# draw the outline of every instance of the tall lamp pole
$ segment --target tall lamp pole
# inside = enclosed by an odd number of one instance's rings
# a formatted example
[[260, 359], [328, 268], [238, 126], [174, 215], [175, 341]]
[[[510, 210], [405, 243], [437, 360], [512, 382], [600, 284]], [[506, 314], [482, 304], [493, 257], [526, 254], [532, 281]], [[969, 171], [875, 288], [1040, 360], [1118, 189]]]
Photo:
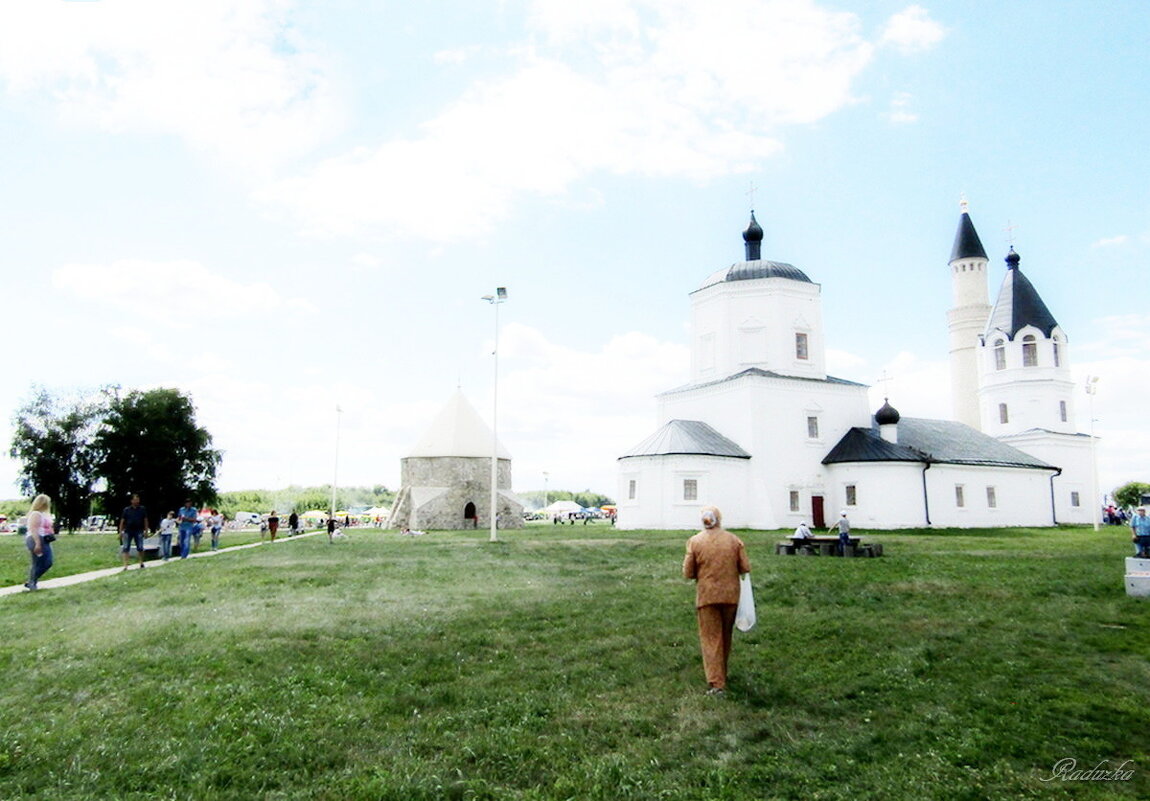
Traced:
[[482, 298], [495, 308], [495, 342], [493, 352], [493, 405], [492, 428], [492, 446], [490, 488], [490, 527], [489, 542], [498, 542], [497, 527], [497, 496], [498, 462], [497, 415], [498, 405], [498, 352], [499, 330], [499, 306], [507, 300], [507, 291], [505, 287], [498, 287], [494, 295], [487, 295]]
[[338, 472], [339, 447], [340, 437], [340, 426], [342, 410], [337, 403], [336, 410], [336, 426], [335, 449], [335, 455], [333, 469], [333, 477], [331, 499], [330, 517], [334, 520], [336, 509], [336, 492]]
[[1090, 429], [1092, 460], [1092, 490], [1093, 498], [1092, 502], [1093, 528], [1096, 533], [1100, 530], [1100, 518], [1101, 510], [1100, 505], [1097, 454], [1097, 450], [1095, 434], [1094, 397], [1097, 391], [1098, 376], [1087, 376], [1085, 390], [1089, 398]]

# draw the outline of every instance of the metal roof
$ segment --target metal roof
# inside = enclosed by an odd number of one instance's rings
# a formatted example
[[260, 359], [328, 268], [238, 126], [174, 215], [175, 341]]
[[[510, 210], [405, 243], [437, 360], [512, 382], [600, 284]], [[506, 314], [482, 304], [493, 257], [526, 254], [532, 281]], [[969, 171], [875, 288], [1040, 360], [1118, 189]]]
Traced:
[[747, 377], [758, 377], [830, 384], [848, 386], [868, 386], [860, 383], [829, 376], [824, 379], [780, 374], [775, 372], [752, 367], [730, 375], [720, 379], [692, 384], [684, 385], [659, 393], [657, 397], [716, 385], [741, 379]]
[[1009, 267], [1004, 278], [996, 303], [988, 319], [985, 335], [989, 337], [996, 332], [1005, 333], [1011, 340], [1023, 327], [1032, 326], [1040, 330], [1047, 338], [1058, 324], [1032, 284], [1018, 267], [1021, 258], [1012, 249], [1006, 260]]
[[950, 421], [903, 417], [898, 424], [898, 445], [882, 440], [877, 428], [851, 428], [822, 461], [826, 464], [846, 462], [910, 461], [987, 466], [1057, 469], [1046, 462], [961, 423]]
[[987, 255], [968, 213], [964, 211], [961, 215], [949, 262], [959, 259], [970, 258], [988, 259]]
[[709, 287], [718, 283], [769, 278], [781, 278], [808, 283], [813, 283], [806, 274], [791, 264], [759, 259], [757, 260], [737, 262], [729, 267], [713, 273], [705, 279], [696, 291]]
[[675, 419], [669, 422], [619, 458], [678, 454], [691, 455], [702, 455], [733, 458], [748, 459], [752, 456], [734, 442], [721, 434], [708, 424], [700, 421]]

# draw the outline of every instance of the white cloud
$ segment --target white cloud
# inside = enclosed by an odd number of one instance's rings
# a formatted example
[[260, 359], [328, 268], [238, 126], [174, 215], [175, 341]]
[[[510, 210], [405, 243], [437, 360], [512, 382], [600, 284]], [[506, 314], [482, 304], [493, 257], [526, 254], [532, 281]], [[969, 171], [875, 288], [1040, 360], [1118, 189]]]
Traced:
[[1126, 235], [1118, 235], [1113, 237], [1100, 239], [1092, 244], [1092, 248], [1102, 248], [1122, 245], [1127, 243], [1130, 238]]
[[[754, 2], [743, 0], [708, 6], [685, 1], [580, 4], [575, 14], [564, 3], [534, 3], [531, 18], [542, 43], [513, 49], [516, 69], [505, 77], [474, 83], [421, 127], [418, 133], [328, 158], [255, 194], [257, 201], [295, 217], [309, 234], [341, 235], [363, 230], [439, 239], [472, 237], [508, 217], [524, 197], [558, 197], [580, 179], [599, 173], [681, 176], [699, 180], [751, 170], [781, 149], [778, 133], [783, 126], [812, 123], [855, 101], [851, 86], [872, 60], [874, 45], [861, 37], [856, 15], [822, 10], [814, 2]], [[457, 215], [442, 206], [444, 186], [451, 186], [452, 208], [468, 210]]]
[[313, 311], [315, 306], [305, 299], [285, 297], [264, 282], [242, 283], [213, 273], [196, 261], [186, 260], [164, 261], [118, 260], [108, 264], [69, 264], [52, 271], [52, 286], [91, 302], [130, 308], [133, 314], [150, 321], [167, 321], [178, 323], [184, 318], [173, 313], [178, 302], [189, 297], [205, 300], [197, 305], [196, 314], [198, 319], [226, 317], [241, 308], [266, 310]]
[[890, 109], [887, 114], [887, 118], [894, 124], [907, 124], [917, 122], [919, 118], [918, 114], [908, 109], [913, 99], [912, 95], [906, 92], [898, 92], [892, 98], [890, 104]]
[[323, 59], [310, 50], [290, 24], [291, 3], [286, 0], [203, 0], [193, 3], [159, 3], [152, 0], [123, 0], [97, 3], [40, 3], [8, 2], [0, 4], [0, 81], [13, 93], [52, 99], [65, 120], [109, 131], [179, 136], [195, 149], [214, 153], [250, 169], [269, 166], [308, 151], [341, 124], [341, 109], [332, 92]]
[[929, 12], [920, 5], [911, 5], [901, 12], [892, 16], [884, 28], [880, 41], [880, 45], [891, 45], [905, 53], [927, 50], [939, 43], [945, 36], [945, 28], [930, 18]]

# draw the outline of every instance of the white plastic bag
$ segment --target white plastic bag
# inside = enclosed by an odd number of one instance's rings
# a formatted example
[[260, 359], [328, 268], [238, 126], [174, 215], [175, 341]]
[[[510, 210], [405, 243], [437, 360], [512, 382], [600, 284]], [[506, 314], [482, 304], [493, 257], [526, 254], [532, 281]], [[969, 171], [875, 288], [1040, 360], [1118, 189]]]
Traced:
[[745, 632], [751, 630], [755, 625], [757, 621], [751, 583], [749, 574], [743, 574], [740, 578], [740, 593], [735, 622], [735, 626], [741, 631]]

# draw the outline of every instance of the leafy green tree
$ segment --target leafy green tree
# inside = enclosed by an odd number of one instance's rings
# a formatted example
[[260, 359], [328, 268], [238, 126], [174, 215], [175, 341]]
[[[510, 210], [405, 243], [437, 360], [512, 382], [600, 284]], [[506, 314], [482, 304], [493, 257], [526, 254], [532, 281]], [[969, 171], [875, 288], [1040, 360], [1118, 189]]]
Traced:
[[104, 421], [93, 442], [97, 474], [107, 483], [102, 494], [106, 508], [118, 515], [134, 493], [139, 494], [149, 513], [149, 525], [155, 527], [165, 511], [178, 509], [188, 497], [201, 506], [212, 504], [216, 497], [215, 480], [222, 454], [212, 447], [212, 438], [207, 430], [196, 425], [194, 406], [190, 397], [175, 389], [155, 389], [146, 391], [132, 391], [123, 397], [111, 392]]
[[90, 443], [104, 411], [100, 402], [89, 399], [66, 401], [55, 397], [44, 388], [35, 389], [32, 399], [16, 412], [10, 456], [21, 463], [20, 489], [29, 496], [44, 493], [52, 497], [55, 510], [62, 526], [70, 530], [76, 529], [89, 512], [91, 494], [96, 478], [94, 456]]
[[1143, 495], [1150, 494], [1150, 484], [1139, 482], [1128, 482], [1128, 483], [1113, 490], [1111, 494], [1118, 506], [1123, 508], [1136, 507], [1141, 505], [1141, 499]]

